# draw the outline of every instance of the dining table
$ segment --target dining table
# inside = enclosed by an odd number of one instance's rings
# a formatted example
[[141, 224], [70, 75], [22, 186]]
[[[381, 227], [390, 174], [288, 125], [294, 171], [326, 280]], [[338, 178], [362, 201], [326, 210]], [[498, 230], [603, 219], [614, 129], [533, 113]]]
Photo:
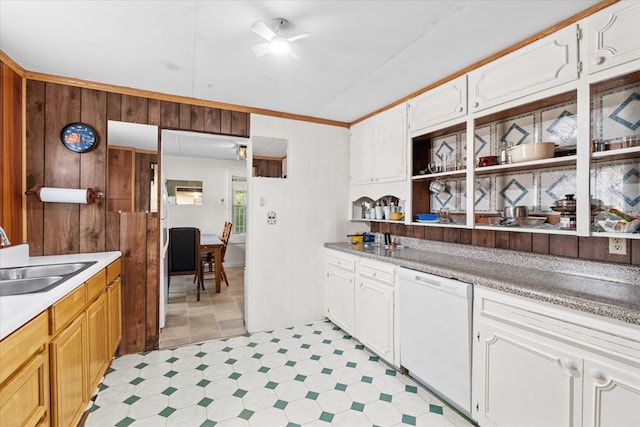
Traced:
[[[216, 234], [201, 234], [200, 239], [200, 250], [201, 254], [213, 253], [215, 277], [215, 293], [221, 293], [221, 283], [222, 267], [221, 263], [222, 255], [222, 248], [224, 247], [224, 243]], [[203, 271], [199, 272], [203, 276]], [[201, 277], [202, 281], [204, 277]]]

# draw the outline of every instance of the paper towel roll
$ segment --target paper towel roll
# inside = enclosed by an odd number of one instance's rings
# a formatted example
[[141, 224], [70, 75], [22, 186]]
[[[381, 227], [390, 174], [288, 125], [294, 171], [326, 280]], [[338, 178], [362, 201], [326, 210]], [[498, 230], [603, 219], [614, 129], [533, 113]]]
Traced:
[[102, 199], [105, 194], [99, 191], [95, 191], [91, 188], [83, 189], [55, 188], [49, 187], [37, 187], [26, 192], [26, 194], [35, 194], [38, 199], [43, 202], [74, 203], [87, 204], [92, 203], [97, 199]]
[[42, 187], [39, 192], [39, 197], [42, 202], [76, 203], [87, 204], [89, 201], [87, 189], [76, 189], [60, 188]]

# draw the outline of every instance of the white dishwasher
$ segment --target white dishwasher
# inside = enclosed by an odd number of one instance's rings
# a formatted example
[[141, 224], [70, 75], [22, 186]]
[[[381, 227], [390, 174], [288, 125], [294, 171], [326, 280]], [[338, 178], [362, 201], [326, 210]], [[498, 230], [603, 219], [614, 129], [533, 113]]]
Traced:
[[471, 415], [471, 379], [472, 285], [462, 282], [404, 268], [399, 268], [400, 363], [416, 379], [467, 415]]

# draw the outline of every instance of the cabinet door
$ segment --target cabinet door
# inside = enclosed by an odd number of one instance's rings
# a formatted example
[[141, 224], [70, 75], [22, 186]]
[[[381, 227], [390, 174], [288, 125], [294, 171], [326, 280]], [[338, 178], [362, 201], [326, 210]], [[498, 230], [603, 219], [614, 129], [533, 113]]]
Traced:
[[471, 111], [479, 111], [560, 85], [578, 79], [577, 26], [569, 26], [469, 73], [469, 102]]
[[356, 291], [356, 302], [355, 306], [356, 314], [356, 331], [355, 335], [361, 342], [390, 363], [394, 363], [394, 294], [393, 287], [386, 285], [368, 277], [359, 276]]
[[352, 126], [350, 131], [349, 160], [350, 185], [367, 184], [373, 182], [373, 161], [374, 157], [373, 138], [374, 123], [373, 119], [369, 119]]
[[420, 95], [413, 99], [409, 102], [408, 115], [409, 131], [414, 132], [450, 120], [465, 116], [467, 112], [467, 76], [464, 75]]
[[383, 112], [376, 116], [374, 140], [374, 158], [373, 162], [375, 166], [374, 173], [374, 182], [386, 182], [401, 181], [406, 179], [406, 148], [407, 144], [406, 137], [406, 104], [403, 103], [389, 110]]
[[583, 426], [637, 426], [640, 419], [640, 368], [638, 364], [632, 365], [616, 364], [612, 361], [602, 362], [590, 360], [585, 360], [584, 369], [584, 392], [583, 415]]
[[475, 395], [473, 399], [476, 403], [475, 411], [478, 423], [483, 426], [513, 426], [517, 425], [546, 426], [579, 426], [581, 422], [581, 380], [582, 360], [578, 356], [564, 352], [554, 347], [553, 342], [544, 343], [537, 337], [533, 337], [516, 329], [511, 331], [480, 321], [476, 331], [476, 346], [474, 353], [473, 379]]
[[51, 394], [52, 426], [66, 427], [77, 424], [83, 412], [88, 399], [87, 387], [86, 352], [85, 348], [87, 332], [85, 315], [80, 315], [63, 331], [51, 341], [50, 347], [51, 365]]
[[350, 334], [354, 334], [354, 272], [328, 265], [326, 271], [326, 313], [327, 317], [344, 330]]
[[587, 31], [586, 40], [587, 44], [588, 72], [593, 73], [620, 65], [640, 58], [640, 2], [621, 2], [589, 17], [587, 21]]
[[121, 278], [117, 277], [107, 288], [108, 309], [109, 350], [108, 354], [109, 358], [116, 354], [122, 335], [122, 317], [121, 294]]
[[49, 425], [48, 415], [49, 401], [49, 383], [48, 352], [44, 346], [43, 350], [34, 355], [30, 361], [25, 365], [8, 381], [0, 389], [0, 422], [5, 426], [22, 426], [43, 424]]
[[88, 390], [90, 394], [97, 388], [103, 375], [107, 368], [110, 360], [108, 355], [109, 347], [108, 321], [107, 298], [106, 293], [102, 293], [86, 310], [88, 333], [87, 347], [88, 351]]

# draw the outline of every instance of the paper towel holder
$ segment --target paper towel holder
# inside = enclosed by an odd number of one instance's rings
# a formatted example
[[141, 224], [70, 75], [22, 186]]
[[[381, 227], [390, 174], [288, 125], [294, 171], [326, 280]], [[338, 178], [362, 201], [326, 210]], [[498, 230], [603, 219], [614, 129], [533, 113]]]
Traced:
[[104, 199], [104, 192], [95, 190], [90, 187], [86, 189], [57, 188], [51, 187], [37, 186], [25, 192], [26, 195], [35, 195], [39, 201], [44, 202], [75, 203], [86, 204], [90, 204], [100, 200]]

